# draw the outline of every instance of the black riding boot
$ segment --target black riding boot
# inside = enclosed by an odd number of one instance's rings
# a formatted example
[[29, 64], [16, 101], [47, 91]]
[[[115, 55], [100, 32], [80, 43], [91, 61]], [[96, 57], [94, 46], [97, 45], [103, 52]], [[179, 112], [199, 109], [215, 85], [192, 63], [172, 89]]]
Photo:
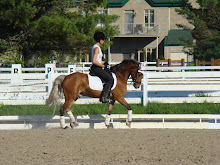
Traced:
[[100, 99], [101, 102], [104, 103], [108, 103], [110, 101], [109, 92], [105, 93], [107, 92], [102, 92], [102, 97]]
[[107, 87], [106, 84], [102, 92], [102, 93], [101, 97], [102, 96], [100, 99], [100, 100], [102, 103], [106, 103], [110, 101], [110, 90], [111, 86], [108, 85]]

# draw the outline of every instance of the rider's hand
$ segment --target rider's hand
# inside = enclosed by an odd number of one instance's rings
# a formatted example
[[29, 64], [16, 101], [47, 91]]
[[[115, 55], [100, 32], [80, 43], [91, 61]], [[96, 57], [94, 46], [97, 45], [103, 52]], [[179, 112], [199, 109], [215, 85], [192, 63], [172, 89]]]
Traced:
[[110, 67], [108, 62], [105, 62], [104, 64], [105, 68], [109, 69]]

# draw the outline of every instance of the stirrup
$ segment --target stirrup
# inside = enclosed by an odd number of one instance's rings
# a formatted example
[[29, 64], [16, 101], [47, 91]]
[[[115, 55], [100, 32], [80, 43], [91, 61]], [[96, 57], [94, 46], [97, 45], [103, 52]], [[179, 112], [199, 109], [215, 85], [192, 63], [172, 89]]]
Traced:
[[108, 103], [112, 100], [110, 98], [102, 97], [100, 98], [100, 102], [104, 103]]

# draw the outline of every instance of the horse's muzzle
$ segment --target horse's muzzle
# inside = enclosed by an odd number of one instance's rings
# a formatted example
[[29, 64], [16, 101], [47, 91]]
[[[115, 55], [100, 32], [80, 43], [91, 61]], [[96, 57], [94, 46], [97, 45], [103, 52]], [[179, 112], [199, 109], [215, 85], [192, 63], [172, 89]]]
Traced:
[[139, 82], [134, 82], [133, 86], [134, 86], [135, 89], [139, 88], [141, 85], [141, 83]]

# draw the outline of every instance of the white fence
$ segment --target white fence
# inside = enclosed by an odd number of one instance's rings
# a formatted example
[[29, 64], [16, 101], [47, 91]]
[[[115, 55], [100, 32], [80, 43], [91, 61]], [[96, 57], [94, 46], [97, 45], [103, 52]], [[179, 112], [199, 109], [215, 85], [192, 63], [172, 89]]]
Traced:
[[[50, 92], [54, 80], [57, 76], [62, 75], [66, 75], [72, 73], [76, 71], [84, 73], [88, 73], [91, 63], [84, 63], [76, 65], [68, 65], [68, 68], [56, 68], [54, 64], [46, 64], [44, 68], [21, 68], [21, 64], [13, 64], [11, 68], [0, 68], [0, 103], [5, 105], [10, 104], [10, 105], [27, 104], [45, 104]], [[99, 99], [79, 99], [75, 104], [95, 103], [99, 103]], [[140, 103], [142, 98], [129, 99], [128, 97], [127, 101], [134, 103]], [[130, 84], [127, 86], [128, 90], [138, 91]], [[40, 73], [31, 73], [32, 72], [42, 72]], [[110, 64], [116, 64], [115, 62]], [[27, 70], [29, 73], [25, 73]], [[142, 89], [137, 89], [140, 91]]]
[[[154, 98], [148, 99], [148, 91], [196, 91], [200, 92], [213, 91], [220, 91], [220, 71], [209, 71], [210, 69], [219, 70], [220, 66], [197, 66], [195, 67], [143, 67], [142, 70], [144, 75], [143, 88], [143, 103], [146, 107], [148, 101], [159, 102], [173, 103], [192, 102], [202, 102], [206, 101], [207, 102], [220, 103], [220, 97], [200, 97], [174, 98], [170, 97], [166, 98]], [[197, 71], [202, 69], [206, 69], [207, 71]], [[154, 72], [158, 70], [160, 72]]]
[[[219, 71], [209, 71], [212, 69], [219, 70], [220, 68], [219, 66], [188, 67], [152, 67], [146, 66], [141, 69], [144, 75], [143, 84], [143, 98], [127, 98], [128, 103], [141, 103], [143, 100], [143, 104], [146, 106], [149, 101], [152, 102], [178, 103], [185, 102], [205, 102], [203, 101], [218, 103], [220, 102], [220, 97], [174, 97], [162, 97], [148, 98], [148, 92], [155, 91], [196, 91], [201, 92], [214, 91], [212, 92], [220, 91], [220, 76]], [[44, 68], [21, 68], [21, 64], [16, 64], [12, 65], [12, 68], [0, 68], [0, 90], [0, 104], [45, 104], [45, 101], [47, 98], [51, 89], [53, 80], [60, 74], [69, 74], [76, 71], [88, 73], [91, 63], [82, 63], [81, 66], [75, 65], [69, 65], [68, 68], [56, 68], [54, 64], [46, 64]], [[86, 101], [80, 98], [76, 103], [80, 104], [89, 103], [99, 103], [98, 99], [91, 99]], [[128, 91], [135, 91], [131, 84], [130, 85], [131, 80], [129, 80], [128, 86]], [[25, 71], [34, 72], [42, 72], [40, 73], [24, 73]], [[206, 71], [197, 71], [195, 70], [206, 69]], [[137, 89], [136, 91], [141, 91], [141, 89]]]
[[[161, 128], [182, 129], [220, 129], [220, 115], [196, 114], [176, 114], [172, 115], [168, 114], [134, 114], [132, 123], [131, 128], [139, 129], [154, 128]], [[0, 130], [26, 129], [39, 129], [56, 128], [60, 128], [60, 117], [51, 115], [45, 116], [39, 116], [0, 116]], [[98, 115], [83, 115], [75, 116], [77, 125], [74, 129], [84, 129], [88, 128], [99, 129], [106, 129], [105, 122], [105, 118], [106, 114], [102, 114]], [[126, 121], [127, 115], [125, 114], [111, 114], [111, 121], [110, 123], [114, 129], [129, 129], [126, 125]], [[65, 116], [67, 123], [70, 122], [69, 117]]]
[[[146, 107], [148, 101], [161, 102], [170, 102], [174, 103], [179, 102], [202, 102], [204, 101], [218, 103], [220, 102], [220, 97], [201, 97], [173, 98], [169, 97], [165, 98], [148, 98], [148, 92], [153, 91], [220, 91], [220, 71], [208, 71], [212, 69], [219, 70], [220, 66], [204, 67], [150, 67], [146, 66], [141, 68], [144, 75], [143, 84], [143, 103]], [[12, 68], [0, 68], [0, 72], [7, 72], [5, 73], [0, 73], [0, 104], [45, 104], [45, 101], [51, 89], [53, 80], [60, 74], [69, 74], [75, 71], [84, 72], [84, 73], [88, 72], [90, 62], [81, 66], [69, 65], [68, 68], [56, 68], [54, 64], [46, 64], [45, 68], [23, 68], [19, 65], [12, 65]], [[142, 115], [133, 115], [133, 120], [131, 128], [176, 128], [199, 129], [220, 129], [220, 115], [211, 115], [205, 114], [199, 115], [163, 115], [165, 114], [157, 115], [152, 115], [144, 114]], [[0, 116], [0, 129], [28, 129], [51, 128], [59, 128], [59, 116]], [[104, 123], [105, 115], [82, 115], [76, 116], [78, 123], [78, 127], [75, 129], [85, 128], [104, 129], [106, 128]], [[111, 116], [111, 123], [114, 128], [123, 129], [128, 128], [125, 124], [126, 115], [119, 114]], [[91, 100], [79, 99], [81, 104], [94, 103], [99, 103], [98, 99]], [[128, 103], [141, 103], [141, 98], [127, 98]], [[23, 73], [23, 71], [38, 72], [43, 72], [41, 73]], [[207, 69], [207, 71], [195, 71], [200, 69]], [[66, 119], [70, 119], [67, 116]]]

